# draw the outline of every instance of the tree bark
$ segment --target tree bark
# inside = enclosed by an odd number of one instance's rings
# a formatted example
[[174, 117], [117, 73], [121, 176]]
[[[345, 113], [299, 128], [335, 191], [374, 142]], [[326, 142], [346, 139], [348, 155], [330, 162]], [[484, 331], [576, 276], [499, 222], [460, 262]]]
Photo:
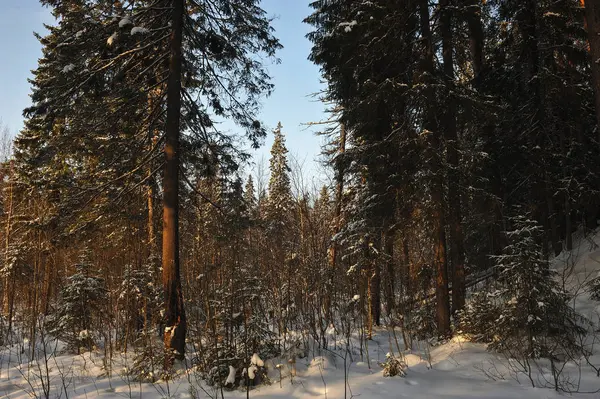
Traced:
[[[456, 103], [452, 96], [452, 88], [454, 84], [454, 67], [452, 21], [452, 12], [448, 0], [440, 0], [441, 13], [440, 22], [440, 27], [442, 39], [442, 51], [444, 74], [446, 85], [447, 103], [443, 119], [446, 148], [446, 159], [448, 166], [447, 180], [448, 192], [451, 259], [453, 269], [452, 300], [452, 307], [454, 312], [463, 309], [465, 302], [465, 257], [461, 210], [459, 162], [458, 137], [456, 115]], [[480, 64], [480, 60], [474, 64]], [[477, 46], [472, 44], [473, 48]]]
[[[9, 170], [8, 193], [8, 199], [6, 207], [5, 205], [6, 211], [5, 240], [4, 257], [5, 265], [9, 264], [10, 239], [12, 227], [13, 194], [13, 162], [10, 162]], [[13, 270], [5, 277], [4, 286], [4, 315], [10, 315], [11, 311], [11, 301], [14, 289], [11, 285], [11, 277], [15, 271]]]
[[440, 159], [440, 154], [442, 153], [440, 131], [437, 125], [434, 111], [436, 96], [431, 85], [434, 72], [434, 55], [430, 23], [429, 4], [428, 0], [419, 0], [420, 22], [421, 33], [423, 44], [424, 56], [421, 67], [423, 75], [422, 80], [428, 87], [426, 88], [427, 94], [426, 114], [423, 128], [428, 131], [432, 174], [433, 173], [431, 194], [433, 210], [432, 215], [433, 221], [434, 257], [433, 261], [436, 278], [436, 296], [437, 302], [436, 307], [438, 332], [441, 337], [450, 334], [450, 308], [446, 251], [445, 222], [443, 195], [442, 165]]
[[469, 42], [472, 60], [472, 66], [475, 82], [480, 82], [483, 69], [484, 57], [484, 36], [483, 27], [481, 21], [481, 5], [480, 7], [481, 0], [469, 0], [467, 5], [466, 18], [469, 30]]
[[379, 259], [375, 259], [371, 265], [371, 277], [369, 280], [369, 290], [371, 309], [371, 319], [376, 326], [381, 325], [381, 271], [379, 265]]
[[165, 297], [165, 322], [164, 341], [165, 349], [172, 352], [175, 358], [183, 359], [185, 351], [186, 321], [181, 284], [179, 254], [179, 198], [178, 194], [179, 186], [179, 146], [181, 103], [182, 45], [184, 6], [184, 0], [173, 0], [170, 48], [169, 74], [167, 84], [167, 107], [165, 141], [165, 160], [163, 186], [163, 218], [162, 275]]
[[[324, 306], [325, 315], [328, 321], [332, 321], [333, 317], [331, 311], [331, 303], [333, 294], [334, 280], [336, 274], [338, 253], [337, 249], [338, 245], [334, 238], [332, 239], [327, 250], [329, 267], [329, 271], [328, 292], [325, 293]], [[340, 232], [342, 219], [341, 219], [344, 184], [344, 168], [339, 163], [337, 167], [334, 216], [333, 214], [334, 222], [332, 237], [334, 237]], [[341, 156], [345, 153], [346, 143], [346, 130], [344, 124], [341, 124], [338, 151], [338, 157]]]
[[387, 315], [391, 317], [395, 307], [395, 276], [394, 269], [395, 271], [394, 262], [394, 233], [391, 231], [384, 232], [383, 245], [384, 260], [385, 264], [387, 281], [385, 283], [385, 300]]

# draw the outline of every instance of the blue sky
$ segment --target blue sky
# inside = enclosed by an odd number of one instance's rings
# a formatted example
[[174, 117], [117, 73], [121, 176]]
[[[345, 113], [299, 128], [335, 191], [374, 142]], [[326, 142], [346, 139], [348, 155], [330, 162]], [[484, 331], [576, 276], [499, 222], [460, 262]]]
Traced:
[[[305, 36], [311, 28], [301, 22], [311, 12], [308, 6], [309, 0], [263, 0], [263, 7], [269, 15], [275, 17], [273, 24], [276, 30], [276, 35], [284, 46], [278, 55], [282, 64], [268, 66], [276, 86], [273, 95], [264, 101], [264, 106], [260, 119], [270, 127], [275, 127], [278, 121], [282, 121], [290, 153], [300, 161], [304, 161], [307, 174], [306, 178], [312, 181], [312, 175], [321, 174], [314, 162], [320, 151], [320, 139], [313, 134], [314, 130], [302, 125], [308, 122], [324, 119], [323, 105], [309, 96], [321, 88], [318, 68], [307, 60], [311, 45]], [[0, 119], [15, 134], [23, 125], [22, 110], [30, 104], [30, 86], [27, 81], [41, 54], [41, 46], [34, 37], [33, 32], [44, 33], [43, 23], [52, 23], [53, 19], [48, 9], [41, 6], [38, 0], [0, 0], [0, 54], [3, 54], [3, 60], [0, 64]], [[264, 146], [256, 153], [255, 158], [268, 160], [272, 139], [270, 135]]]

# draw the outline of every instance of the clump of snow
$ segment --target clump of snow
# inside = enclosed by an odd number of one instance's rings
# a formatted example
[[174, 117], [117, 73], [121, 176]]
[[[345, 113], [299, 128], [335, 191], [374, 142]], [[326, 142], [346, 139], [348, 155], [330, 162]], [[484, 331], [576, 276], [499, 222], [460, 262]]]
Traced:
[[75, 65], [73, 64], [67, 64], [62, 70], [63, 73], [67, 73], [71, 72], [75, 69]]
[[133, 24], [131, 20], [127, 16], [123, 18], [119, 21], [118, 27], [119, 25], [119, 28], [122, 28], [128, 25]]
[[264, 367], [264, 362], [259, 356], [257, 353], [254, 353], [251, 359], [251, 364], [260, 367]]
[[557, 13], [548, 11], [549, 12], [544, 13], [544, 17], [561, 17], [561, 15]]
[[117, 38], [117, 32], [114, 32], [107, 40], [107, 45], [111, 47]]
[[251, 365], [248, 369], [248, 378], [252, 380], [254, 380], [256, 375], [256, 371], [259, 369], [254, 365]]
[[83, 35], [84, 31], [85, 30], [82, 30], [78, 31], [75, 35], [76, 38], [79, 38]]
[[359, 23], [355, 20], [354, 20], [350, 22], [343, 22], [339, 24], [339, 27], [343, 27], [345, 32], [347, 33], [351, 32], [353, 27], [357, 25]]
[[150, 30], [144, 27], [140, 27], [136, 26], [131, 29], [131, 35], [142, 34], [147, 34], [149, 31]]
[[229, 369], [229, 373], [225, 383], [226, 385], [229, 384], [233, 385], [235, 383], [236, 369], [232, 366], [230, 364]]
[[85, 340], [89, 338], [90, 336], [89, 331], [87, 330], [83, 330], [79, 332], [79, 340]]

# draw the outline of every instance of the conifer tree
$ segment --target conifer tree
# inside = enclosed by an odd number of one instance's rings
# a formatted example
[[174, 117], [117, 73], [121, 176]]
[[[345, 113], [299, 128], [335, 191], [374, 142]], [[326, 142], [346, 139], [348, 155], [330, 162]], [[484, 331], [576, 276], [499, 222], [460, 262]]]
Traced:
[[285, 139], [282, 130], [282, 126], [279, 122], [274, 132], [274, 141], [271, 148], [271, 157], [269, 163], [270, 176], [268, 188], [267, 218], [271, 224], [270, 228], [274, 229], [290, 227], [290, 215], [292, 211], [292, 202], [290, 176], [290, 168], [288, 164], [287, 155], [288, 151], [285, 145]]
[[[212, 118], [230, 118], [240, 125], [254, 146], [266, 134], [256, 115], [260, 97], [272, 89], [267, 73], [254, 56], [257, 52], [272, 58], [281, 44], [273, 37], [269, 21], [256, 1], [235, 0], [211, 3], [211, 7], [204, 7], [192, 0], [140, 1], [129, 5], [105, 0], [81, 1], [44, 0], [42, 4], [51, 6], [59, 22], [42, 41], [45, 56], [40, 62], [34, 82], [33, 106], [27, 110], [27, 128], [17, 140], [17, 158], [27, 182], [61, 190], [53, 198], [72, 214], [94, 202], [101, 211], [114, 197], [124, 196], [148, 178], [147, 171], [159, 172], [154, 161], [162, 148], [164, 154], [162, 255], [166, 313], [165, 346], [179, 357], [183, 356], [185, 344], [185, 322], [179, 260], [179, 174], [211, 167], [210, 163], [219, 162], [222, 169], [235, 168], [238, 160], [232, 155], [231, 139], [216, 129]], [[50, 171], [39, 181], [41, 168]], [[86, 213], [86, 221], [97, 221], [90, 213]]]
[[60, 293], [60, 298], [55, 310], [47, 324], [48, 331], [57, 337], [63, 339], [78, 351], [81, 346], [91, 348], [94, 338], [94, 334], [102, 325], [102, 318], [105, 313], [105, 303], [107, 295], [103, 279], [94, 275], [90, 255], [86, 250], [81, 255], [79, 261], [74, 265], [75, 273], [68, 277]]
[[581, 351], [577, 334], [582, 334], [581, 318], [569, 304], [569, 295], [556, 279], [556, 272], [551, 269], [539, 242], [544, 229], [526, 216], [519, 215], [511, 219], [514, 229], [507, 233], [509, 242], [503, 254], [496, 257], [497, 289], [491, 296], [499, 310], [496, 319], [487, 327], [493, 330], [490, 335], [494, 337], [490, 348], [505, 351], [522, 351], [526, 357], [536, 358], [541, 357], [551, 358], [560, 355], [576, 353]]

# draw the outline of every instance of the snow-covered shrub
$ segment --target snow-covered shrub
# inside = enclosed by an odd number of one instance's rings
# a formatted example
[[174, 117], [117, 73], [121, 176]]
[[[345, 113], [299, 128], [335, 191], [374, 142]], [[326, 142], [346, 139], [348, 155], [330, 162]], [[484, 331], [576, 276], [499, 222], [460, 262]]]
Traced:
[[128, 371], [129, 376], [135, 381], [153, 383], [164, 377], [165, 353], [164, 346], [161, 340], [151, 331], [142, 331], [135, 342], [136, 349], [134, 355], [132, 364]]
[[437, 325], [435, 303], [429, 296], [432, 286], [431, 284], [434, 278], [432, 268], [424, 265], [417, 272], [417, 286], [421, 287], [418, 293], [420, 298], [418, 303], [407, 312], [405, 314], [405, 327], [411, 336], [419, 340], [428, 340], [437, 336]]
[[[237, 359], [233, 352], [220, 343], [217, 348], [207, 347], [203, 353], [198, 355], [203, 356], [194, 359], [194, 363], [198, 364], [203, 380], [209, 385], [218, 387], [225, 383], [229, 376], [230, 366], [232, 366], [237, 369], [243, 366], [243, 359]], [[232, 360], [225, 360], [227, 359], [236, 359]]]
[[81, 256], [79, 262], [74, 265], [75, 273], [68, 278], [60, 292], [60, 297], [48, 319], [46, 327], [50, 333], [56, 337], [65, 341], [72, 348], [78, 351], [83, 347], [90, 349], [94, 342], [94, 332], [103, 325], [104, 306], [107, 297], [103, 279], [92, 274], [93, 268], [88, 253], [84, 252]]
[[464, 309], [459, 313], [460, 327], [461, 332], [469, 336], [470, 339], [475, 342], [491, 342], [493, 339], [494, 324], [499, 316], [499, 308], [494, 302], [489, 292], [475, 292], [467, 303]]
[[425, 303], [425, 301], [419, 306], [412, 311], [410, 316], [407, 320], [406, 324], [406, 328], [412, 336], [419, 340], [427, 340], [436, 336], [436, 329], [437, 323], [435, 317], [435, 310], [431, 304]]
[[403, 377], [406, 375], [405, 371], [407, 367], [406, 363], [400, 358], [396, 357], [389, 353], [387, 353], [385, 362], [383, 362], [379, 365], [383, 368], [383, 377], [390, 377], [399, 376]]
[[242, 372], [242, 374], [246, 379], [246, 384], [252, 386], [264, 384], [271, 384], [267, 374], [267, 370], [263, 361], [258, 354], [254, 353], [250, 359], [247, 369], [246, 367]]

